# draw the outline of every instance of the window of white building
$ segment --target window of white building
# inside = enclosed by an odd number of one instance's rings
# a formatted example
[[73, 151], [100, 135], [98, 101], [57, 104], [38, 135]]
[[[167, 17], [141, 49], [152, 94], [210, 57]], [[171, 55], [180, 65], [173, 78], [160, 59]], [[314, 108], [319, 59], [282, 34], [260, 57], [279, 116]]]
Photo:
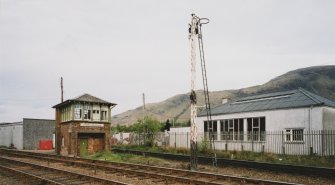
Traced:
[[285, 129], [285, 141], [290, 142], [296, 142], [303, 141], [303, 129], [299, 128], [300, 129]]
[[265, 128], [266, 122], [265, 117], [255, 117], [253, 118], [247, 118], [247, 120], [248, 140], [261, 141], [265, 141]]
[[220, 129], [222, 137], [221, 136], [222, 140], [243, 140], [244, 137], [243, 134], [244, 129], [243, 124], [243, 119], [230, 119], [228, 120], [221, 120], [220, 123]]
[[212, 133], [214, 137], [214, 140], [217, 140], [218, 136], [217, 138], [217, 122], [218, 121], [214, 120], [210, 123], [208, 121], [204, 121], [204, 129], [205, 135], [206, 133], [208, 137], [209, 135], [208, 136], [209, 132], [213, 132]]

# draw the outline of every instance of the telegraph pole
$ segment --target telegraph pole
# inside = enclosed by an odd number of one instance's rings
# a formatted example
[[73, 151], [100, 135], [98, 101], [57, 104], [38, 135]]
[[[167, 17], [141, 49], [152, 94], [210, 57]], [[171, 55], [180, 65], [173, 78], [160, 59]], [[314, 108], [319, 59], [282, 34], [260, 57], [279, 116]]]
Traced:
[[63, 102], [63, 77], [61, 77], [61, 102]]

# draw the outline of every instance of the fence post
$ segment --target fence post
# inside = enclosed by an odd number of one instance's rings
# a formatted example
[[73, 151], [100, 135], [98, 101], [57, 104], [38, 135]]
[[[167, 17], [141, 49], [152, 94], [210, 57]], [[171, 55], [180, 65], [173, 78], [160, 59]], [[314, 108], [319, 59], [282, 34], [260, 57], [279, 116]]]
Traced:
[[[333, 145], [331, 153], [331, 155], [335, 155], [335, 140], [334, 142], [335, 138], [334, 135], [335, 137], [335, 133], [334, 130], [329, 131], [331, 132], [331, 136], [330, 141], [333, 141], [329, 144], [332, 145]], [[334, 137], [334, 140], [333, 138]]]
[[177, 148], [177, 132], [175, 132], [174, 135], [174, 147]]
[[225, 151], [229, 150], [228, 149], [228, 143], [227, 132], [223, 133], [225, 134], [225, 141], [226, 139], [225, 147]]
[[263, 144], [262, 147], [261, 152], [264, 153], [265, 147]]
[[188, 132], [186, 132], [187, 136], [186, 142], [187, 142], [186, 148], [188, 148], [189, 139], [188, 138]]
[[168, 133], [169, 137], [169, 147], [171, 147], [170, 143], [171, 144], [170, 140], [171, 141], [170, 131], [169, 133]]
[[251, 132], [251, 136], [252, 148], [252, 152], [254, 152], [254, 134], [252, 130]]
[[313, 148], [314, 136], [314, 132], [313, 131], [309, 131], [309, 135], [311, 139], [310, 138], [310, 143], [309, 154], [312, 155], [313, 155]]
[[321, 135], [321, 156], [325, 156], [324, 152], [325, 153], [324, 151], [325, 147], [324, 145], [325, 135], [325, 134], [324, 130], [319, 131], [322, 133], [320, 133]]
[[284, 138], [284, 131], [282, 131], [282, 154], [285, 155], [285, 144], [284, 141], [285, 143]]

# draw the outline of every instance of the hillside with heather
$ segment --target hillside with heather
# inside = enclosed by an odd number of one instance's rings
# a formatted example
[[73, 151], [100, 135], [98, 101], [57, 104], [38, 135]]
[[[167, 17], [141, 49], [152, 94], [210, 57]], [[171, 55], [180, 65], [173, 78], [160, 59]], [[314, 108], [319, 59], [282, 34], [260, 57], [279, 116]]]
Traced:
[[[210, 92], [210, 100], [213, 107], [222, 103], [222, 98], [229, 98], [233, 100], [247, 96], [282, 91], [291, 90], [299, 88], [303, 88], [313, 93], [318, 94], [328, 99], [335, 100], [335, 65], [329, 66], [317, 66], [293, 70], [275, 78], [264, 84], [240, 89], [216, 91]], [[178, 122], [188, 122], [190, 115], [190, 108], [189, 93], [186, 93], [173, 96], [161, 102], [148, 104], [146, 106], [146, 115], [153, 117], [161, 121], [174, 118]], [[117, 115], [113, 116], [113, 124], [129, 125], [134, 123], [143, 117], [143, 112], [142, 107], [137, 107], [136, 109], [130, 110]], [[203, 91], [197, 91], [198, 105], [204, 105], [204, 100]]]

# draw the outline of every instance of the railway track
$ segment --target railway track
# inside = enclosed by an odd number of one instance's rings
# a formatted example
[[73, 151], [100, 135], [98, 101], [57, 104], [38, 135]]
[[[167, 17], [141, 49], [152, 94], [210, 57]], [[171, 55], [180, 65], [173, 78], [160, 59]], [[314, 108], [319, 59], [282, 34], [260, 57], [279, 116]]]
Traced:
[[[269, 171], [280, 172], [284, 173], [299, 174], [308, 176], [323, 177], [328, 179], [335, 180], [335, 168], [312, 167], [308, 166], [287, 165], [283, 164], [277, 164], [261, 162], [249, 161], [238, 160], [234, 160], [222, 158], [217, 158], [217, 162], [218, 166], [230, 166], [248, 168], [264, 170]], [[176, 154], [172, 154], [156, 152], [149, 152], [137, 150], [129, 150], [113, 148], [112, 151], [120, 153], [127, 153], [131, 154], [142, 155], [167, 159], [187, 162], [190, 160], [190, 156], [186, 155]], [[212, 158], [208, 157], [199, 156], [197, 161], [201, 164], [212, 164]]]
[[8, 157], [3, 157], [3, 155], [0, 159], [0, 169], [9, 173], [13, 173], [17, 175], [21, 178], [27, 179], [29, 183], [34, 184], [50, 184], [61, 185], [70, 184], [74, 185], [87, 184], [92, 184], [96, 185], [103, 184], [126, 185], [126, 183], [119, 182], [114, 180], [106, 179], [78, 173], [60, 169], [58, 169], [46, 166], [34, 164], [29, 162], [25, 162], [18, 160], [12, 159]]
[[[48, 163], [53, 162], [61, 163], [86, 168], [103, 170], [109, 173], [119, 174], [122, 175], [126, 175], [131, 178], [148, 179], [152, 179], [153, 182], [164, 184], [176, 183], [179, 184], [204, 184], [208, 185], [231, 184], [239, 184], [252, 185], [256, 184], [269, 185], [298, 185], [294, 183], [255, 179], [243, 177], [231, 176], [213, 173], [200, 172], [155, 166], [134, 164], [127, 163], [113, 162], [109, 162], [103, 161], [69, 157], [54, 155], [30, 152], [24, 151], [20, 151], [4, 149], [0, 149], [0, 154], [8, 158], [12, 157], [23, 158], [33, 158], [39, 160], [47, 161]], [[0, 161], [2, 160], [0, 157]]]

